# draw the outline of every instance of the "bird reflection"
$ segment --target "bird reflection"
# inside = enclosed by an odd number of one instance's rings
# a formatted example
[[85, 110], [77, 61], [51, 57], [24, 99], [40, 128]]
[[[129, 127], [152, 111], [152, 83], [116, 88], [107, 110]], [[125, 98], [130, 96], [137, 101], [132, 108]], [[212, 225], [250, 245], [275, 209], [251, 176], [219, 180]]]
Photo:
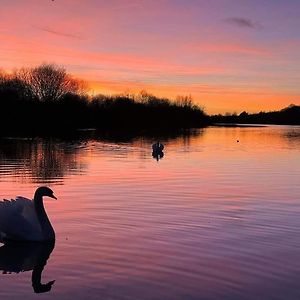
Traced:
[[164, 155], [163, 151], [153, 151], [152, 153], [152, 157], [156, 159], [158, 161], [164, 157]]
[[32, 282], [32, 286], [35, 293], [42, 293], [49, 292], [54, 284], [55, 280], [49, 282], [45, 284], [41, 283], [42, 273], [49, 257], [53, 250], [56, 243], [48, 243], [18, 242], [20, 243], [14, 242], [15, 243], [10, 242], [1, 247], [0, 248], [0, 270], [2, 270], [4, 274], [16, 273], [28, 271], [32, 270], [32, 274], [31, 278]]

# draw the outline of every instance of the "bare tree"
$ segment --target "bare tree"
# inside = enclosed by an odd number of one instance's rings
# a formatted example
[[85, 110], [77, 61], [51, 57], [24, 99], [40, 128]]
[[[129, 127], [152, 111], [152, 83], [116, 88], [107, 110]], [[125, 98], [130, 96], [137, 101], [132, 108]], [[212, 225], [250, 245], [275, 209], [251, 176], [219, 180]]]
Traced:
[[69, 93], [82, 93], [84, 87], [83, 82], [77, 80], [73, 78], [68, 74], [64, 68], [53, 64], [43, 64], [39, 66], [32, 68], [23, 68], [17, 71], [17, 78], [29, 85], [33, 96], [37, 99], [44, 102], [47, 101], [56, 101], [60, 100], [63, 96]]
[[31, 89], [30, 88], [27, 83], [21, 80], [14, 74], [10, 74], [3, 72], [5, 71], [0, 70], [0, 92], [5, 94], [6, 96], [9, 95], [14, 95], [15, 98], [28, 100], [32, 99]]
[[181, 107], [192, 107], [193, 105], [193, 100], [191, 95], [187, 96], [184, 96], [180, 95], [178, 96], [177, 96], [176, 100], [176, 104]]

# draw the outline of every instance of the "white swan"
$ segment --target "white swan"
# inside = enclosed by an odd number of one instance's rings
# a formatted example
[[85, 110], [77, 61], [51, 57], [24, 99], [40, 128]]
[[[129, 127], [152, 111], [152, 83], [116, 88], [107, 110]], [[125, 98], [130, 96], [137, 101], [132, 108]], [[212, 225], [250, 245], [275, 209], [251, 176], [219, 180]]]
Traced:
[[43, 196], [47, 196], [52, 198], [57, 199], [53, 194], [53, 191], [47, 187], [39, 187], [34, 194], [34, 199], [32, 200], [22, 197], [17, 197], [16, 199], [0, 201], [0, 240], [4, 242], [8, 240], [27, 241], [51, 241], [55, 240], [55, 233], [44, 208], [43, 201]]

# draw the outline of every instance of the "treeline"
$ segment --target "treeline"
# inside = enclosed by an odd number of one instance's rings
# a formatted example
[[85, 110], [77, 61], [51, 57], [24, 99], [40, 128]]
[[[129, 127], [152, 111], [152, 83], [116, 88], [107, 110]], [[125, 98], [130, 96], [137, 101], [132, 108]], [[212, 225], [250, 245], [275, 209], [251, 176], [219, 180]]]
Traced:
[[122, 128], [135, 129], [147, 129], [158, 128], [172, 129], [198, 127], [204, 127], [208, 122], [208, 117], [200, 107], [193, 104], [191, 97], [179, 97], [175, 102], [165, 98], [161, 98], [142, 92], [138, 95], [125, 95], [109, 96], [103, 95], [89, 96], [86, 91], [84, 83], [75, 79], [67, 73], [64, 68], [51, 64], [44, 64], [37, 67], [20, 69], [11, 74], [0, 72], [0, 107], [1, 111], [0, 126], [1, 131], [14, 130], [30, 130], [34, 131], [53, 130], [66, 130], [83, 128], [114, 129]]
[[256, 113], [250, 114], [244, 111], [238, 115], [237, 114], [217, 115], [211, 116], [210, 118], [213, 123], [228, 123], [237, 124], [235, 123], [244, 124], [267, 124], [290, 125], [300, 125], [300, 107], [292, 104], [291, 105], [279, 111], [263, 112]]

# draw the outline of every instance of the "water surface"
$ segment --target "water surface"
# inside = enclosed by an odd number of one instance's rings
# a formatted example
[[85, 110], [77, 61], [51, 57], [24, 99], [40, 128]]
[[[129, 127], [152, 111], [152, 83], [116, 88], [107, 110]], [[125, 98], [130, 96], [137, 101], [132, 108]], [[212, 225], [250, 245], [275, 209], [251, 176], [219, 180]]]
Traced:
[[[31, 247], [0, 252], [0, 269], [1, 259], [15, 268], [11, 274], [0, 274], [0, 296], [11, 299], [130, 299], [299, 299], [300, 265], [300, 187], [299, 182], [300, 156], [300, 127], [282, 126], [262, 127], [212, 127], [196, 131], [189, 135], [160, 138], [165, 145], [164, 157], [158, 161], [152, 157], [151, 145], [156, 139], [143, 137], [116, 139], [97, 137], [80, 139], [2, 138], [0, 142], [0, 184], [1, 198], [14, 198], [17, 194], [31, 198], [37, 186], [48, 185], [55, 191], [59, 201], [45, 200], [45, 205], [56, 232], [57, 238], [54, 249]], [[16, 273], [16, 259], [29, 261], [39, 259], [38, 269]], [[40, 272], [44, 283], [55, 280], [50, 288], [33, 285]]]

